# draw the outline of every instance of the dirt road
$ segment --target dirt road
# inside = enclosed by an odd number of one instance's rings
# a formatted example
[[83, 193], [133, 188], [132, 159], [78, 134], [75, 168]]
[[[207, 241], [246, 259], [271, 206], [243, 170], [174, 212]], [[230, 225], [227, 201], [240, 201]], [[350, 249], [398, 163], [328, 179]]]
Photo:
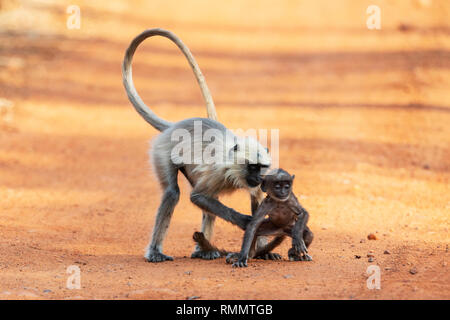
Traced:
[[[0, 99], [0, 133], [0, 299], [183, 299], [194, 296], [207, 299], [449, 299], [450, 124], [450, 5], [444, 1], [375, 1], [381, 8], [382, 30], [368, 30], [365, 24], [368, 1], [269, 1], [186, 2], [166, 1], [78, 2], [81, 9], [81, 29], [67, 29], [67, 2], [0, 1]], [[204, 261], [189, 259], [193, 246], [191, 234], [200, 228], [201, 214], [189, 201], [189, 185], [180, 177], [182, 197], [172, 219], [164, 250], [176, 260], [162, 264], [145, 263], [143, 256], [161, 193], [148, 163], [148, 142], [158, 133], [138, 116], [126, 98], [122, 85], [120, 65], [126, 47], [133, 36], [150, 26], [168, 28], [180, 36], [196, 56], [213, 94], [221, 122], [232, 128], [280, 128], [280, 166], [297, 175], [294, 190], [311, 215], [310, 226], [316, 236], [310, 250], [314, 262], [296, 263], [287, 261], [288, 241], [278, 250], [284, 261], [250, 261], [248, 269], [234, 270], [223, 259]], [[138, 50], [134, 65], [135, 82], [143, 100], [165, 119], [174, 120], [206, 114], [198, 87], [182, 55], [165, 39], [150, 39]], [[217, 246], [238, 251], [243, 233], [224, 221], [217, 221], [214, 238]], [[243, 191], [223, 198], [225, 204], [249, 214], [249, 198]], [[81, 268], [81, 289], [66, 289], [67, 268], [73, 264]], [[367, 266], [378, 265], [381, 271], [381, 290], [367, 289]], [[379, 240], [367, 240], [368, 233], [374, 233]], [[369, 263], [367, 253], [373, 253], [374, 261]]]

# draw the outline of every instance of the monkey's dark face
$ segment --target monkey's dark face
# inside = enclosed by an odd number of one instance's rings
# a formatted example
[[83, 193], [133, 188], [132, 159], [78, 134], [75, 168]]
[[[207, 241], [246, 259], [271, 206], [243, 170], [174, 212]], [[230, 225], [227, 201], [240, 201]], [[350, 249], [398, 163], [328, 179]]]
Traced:
[[269, 192], [271, 196], [277, 199], [282, 201], [287, 200], [291, 193], [292, 187], [292, 183], [291, 179], [286, 181], [275, 181], [273, 182], [271, 190]]
[[261, 174], [262, 168], [266, 168], [266, 166], [262, 166], [261, 164], [247, 164], [247, 170], [246, 181], [249, 187], [254, 188], [252, 187], [256, 187], [261, 184], [262, 180]]
[[276, 200], [280, 201], [284, 201], [288, 199], [292, 191], [292, 185], [295, 177], [293, 174], [292, 177], [289, 173], [282, 169], [274, 169], [266, 175], [261, 185], [262, 192], [267, 192], [270, 197]]

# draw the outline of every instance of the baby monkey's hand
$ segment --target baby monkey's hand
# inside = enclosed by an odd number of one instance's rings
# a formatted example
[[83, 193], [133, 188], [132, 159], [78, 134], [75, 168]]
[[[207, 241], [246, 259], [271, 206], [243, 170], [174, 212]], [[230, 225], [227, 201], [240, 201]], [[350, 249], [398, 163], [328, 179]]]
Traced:
[[293, 237], [292, 243], [292, 247], [289, 251], [288, 254], [290, 262], [291, 261], [312, 261], [312, 258], [308, 253], [305, 243], [303, 239], [298, 239], [297, 237]]
[[301, 255], [303, 254], [307, 254], [308, 252], [304, 241], [301, 237], [300, 239], [297, 237], [293, 237], [292, 240], [292, 247], [295, 251], [296, 253]]

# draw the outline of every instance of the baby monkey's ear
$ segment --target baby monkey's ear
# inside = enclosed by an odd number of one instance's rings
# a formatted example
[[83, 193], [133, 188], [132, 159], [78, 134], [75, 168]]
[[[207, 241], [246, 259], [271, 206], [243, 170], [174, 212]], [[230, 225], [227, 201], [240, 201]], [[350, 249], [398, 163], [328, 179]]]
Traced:
[[292, 175], [291, 177], [292, 181], [294, 180], [295, 176], [296, 175]]
[[267, 190], [266, 183], [265, 179], [263, 179], [261, 184], [260, 187], [263, 192], [266, 192]]

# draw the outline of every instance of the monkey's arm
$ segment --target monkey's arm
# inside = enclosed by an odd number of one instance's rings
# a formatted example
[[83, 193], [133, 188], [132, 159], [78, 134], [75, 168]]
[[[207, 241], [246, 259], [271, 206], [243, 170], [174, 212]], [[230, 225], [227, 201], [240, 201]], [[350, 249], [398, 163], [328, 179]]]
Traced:
[[264, 200], [259, 207], [255, 213], [252, 219], [245, 230], [244, 238], [238, 260], [233, 264], [233, 267], [246, 267], [249, 254], [253, 242], [258, 228], [264, 220], [266, 214], [275, 208], [275, 204], [270, 201]]
[[296, 253], [306, 257], [308, 255], [308, 251], [303, 236], [306, 225], [309, 219], [309, 213], [299, 204], [295, 209], [301, 212], [296, 221], [292, 230], [291, 234], [292, 238], [292, 247]]
[[244, 230], [248, 227], [247, 226], [252, 219], [252, 217], [247, 215], [242, 214], [224, 205], [216, 199], [206, 195], [199, 193], [192, 192], [190, 198], [193, 203], [202, 209], [210, 213], [220, 217], [225, 220], [234, 224]]

